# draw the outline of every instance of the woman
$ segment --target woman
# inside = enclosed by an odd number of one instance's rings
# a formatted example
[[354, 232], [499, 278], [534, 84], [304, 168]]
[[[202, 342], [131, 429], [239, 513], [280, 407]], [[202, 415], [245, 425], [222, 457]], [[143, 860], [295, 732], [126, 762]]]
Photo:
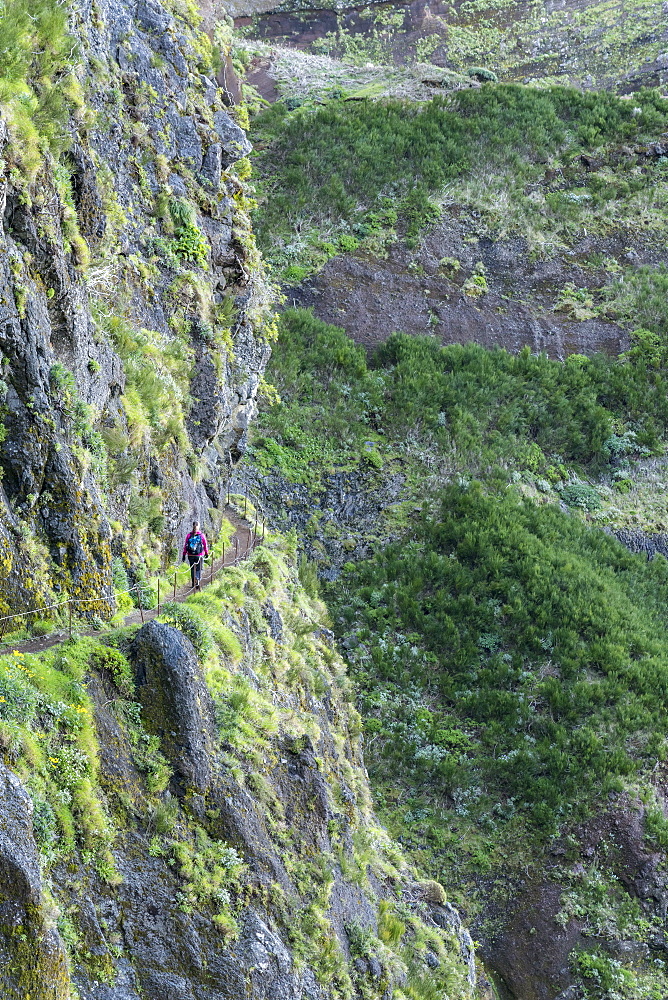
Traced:
[[200, 590], [200, 584], [201, 572], [203, 560], [209, 553], [207, 540], [205, 536], [200, 530], [199, 522], [195, 520], [192, 525], [192, 530], [186, 537], [183, 549], [182, 557], [182, 561], [185, 561], [187, 555], [191, 571], [191, 584], [193, 589]]

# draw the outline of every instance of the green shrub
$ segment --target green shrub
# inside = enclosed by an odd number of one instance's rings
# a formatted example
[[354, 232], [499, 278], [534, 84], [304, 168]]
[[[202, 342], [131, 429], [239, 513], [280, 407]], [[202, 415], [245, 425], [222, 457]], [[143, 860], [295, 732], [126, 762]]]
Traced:
[[0, 719], [20, 721], [28, 725], [35, 717], [39, 701], [36, 689], [30, 682], [28, 669], [17, 656], [15, 660], [3, 659], [0, 663]]
[[469, 77], [474, 78], [482, 82], [498, 82], [497, 74], [490, 70], [484, 67], [473, 66], [466, 69], [466, 73]]
[[[407, 436], [421, 439], [425, 448], [450, 457], [475, 474], [497, 468], [506, 479], [512, 461], [555, 484], [570, 476], [564, 462], [594, 471], [609, 467], [623, 457], [660, 451], [668, 425], [668, 381], [664, 370], [626, 359], [572, 356], [564, 364], [531, 353], [527, 347], [516, 355], [471, 344], [442, 347], [432, 338], [392, 334], [368, 363], [363, 350], [355, 346], [341, 329], [323, 323], [304, 310], [287, 309], [279, 318], [280, 335], [269, 369], [281, 401], [262, 412], [254, 444], [256, 459], [267, 470], [277, 468], [293, 481], [316, 482], [326, 467], [356, 465], [367, 459], [380, 468], [389, 448], [402, 448]], [[565, 494], [592, 510], [597, 498], [578, 486]]]
[[194, 209], [190, 203], [184, 199], [172, 199], [169, 204], [169, 209], [175, 232], [175, 239], [171, 241], [171, 249], [176, 256], [187, 262], [193, 263], [200, 267], [206, 267], [208, 258], [209, 245], [204, 235], [197, 225]]
[[400, 942], [406, 929], [405, 924], [395, 915], [393, 902], [385, 901], [381, 901], [379, 905], [378, 922], [378, 935], [381, 941], [387, 945], [394, 946]]
[[668, 822], [662, 810], [657, 806], [646, 810], [644, 819], [644, 823], [646, 834], [663, 850], [668, 850]]
[[117, 650], [111, 647], [98, 646], [92, 653], [90, 659], [90, 664], [92, 668], [110, 673], [119, 691], [126, 697], [132, 697], [134, 693], [134, 677], [128, 660]]
[[209, 628], [201, 616], [190, 606], [168, 602], [161, 607], [161, 619], [179, 629], [191, 642], [200, 660], [204, 659], [213, 646], [213, 638]]
[[[413, 792], [429, 786], [432, 796], [450, 795], [460, 815], [477, 814], [484, 808], [483, 784], [495, 803], [509, 802], [546, 832], [588, 807], [587, 797], [654, 761], [668, 732], [668, 649], [663, 627], [668, 586], [668, 562], [634, 557], [608, 536], [590, 529], [552, 505], [538, 507], [509, 496], [486, 496], [479, 486], [444, 489], [437, 510], [431, 509], [402, 541], [347, 571], [333, 590], [335, 618], [357, 638], [349, 659], [361, 691], [361, 711], [369, 726], [374, 719], [374, 750], [366, 758], [375, 777], [384, 774], [409, 784]], [[419, 692], [429, 689], [431, 709], [426, 710]], [[457, 745], [446, 734], [463, 729]]]
[[314, 562], [310, 561], [304, 553], [302, 553], [299, 560], [298, 567], [299, 580], [303, 588], [310, 597], [315, 598], [319, 597], [319, 584], [317, 566]]
[[596, 489], [586, 483], [578, 482], [572, 482], [563, 486], [560, 491], [560, 494], [565, 503], [572, 507], [576, 507], [588, 511], [598, 509], [601, 505], [600, 495]]

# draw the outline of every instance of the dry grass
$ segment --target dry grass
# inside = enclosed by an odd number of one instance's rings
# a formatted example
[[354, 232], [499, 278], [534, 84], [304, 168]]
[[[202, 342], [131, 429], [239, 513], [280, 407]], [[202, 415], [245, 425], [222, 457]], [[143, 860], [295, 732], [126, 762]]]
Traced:
[[351, 98], [400, 98], [415, 101], [427, 101], [444, 90], [454, 90], [475, 85], [472, 81], [455, 73], [425, 64], [419, 64], [411, 69], [394, 68], [369, 62], [361, 65], [323, 55], [317, 55], [258, 41], [245, 40], [241, 44], [247, 53], [270, 61], [268, 73], [276, 82], [276, 86], [283, 99], [317, 100], [339, 90]]

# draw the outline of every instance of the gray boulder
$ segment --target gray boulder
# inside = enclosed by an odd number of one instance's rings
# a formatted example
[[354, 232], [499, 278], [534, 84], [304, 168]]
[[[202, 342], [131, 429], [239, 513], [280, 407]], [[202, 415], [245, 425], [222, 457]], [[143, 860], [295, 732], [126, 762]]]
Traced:
[[152, 621], [140, 628], [133, 641], [130, 651], [145, 726], [149, 732], [160, 737], [162, 751], [174, 768], [178, 792], [189, 789], [202, 794], [209, 789], [212, 778], [213, 741], [214, 723], [212, 702], [193, 645], [185, 635], [171, 626]]
[[222, 169], [227, 169], [230, 165], [248, 155], [252, 150], [252, 146], [243, 130], [235, 123], [229, 115], [222, 111], [214, 112], [214, 127], [220, 139], [222, 150]]

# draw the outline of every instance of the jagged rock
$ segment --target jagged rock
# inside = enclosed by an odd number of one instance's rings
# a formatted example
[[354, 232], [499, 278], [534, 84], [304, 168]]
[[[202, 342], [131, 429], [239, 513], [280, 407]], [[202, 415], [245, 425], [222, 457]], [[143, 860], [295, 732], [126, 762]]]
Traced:
[[4, 1000], [23, 1000], [33, 996], [39, 1000], [66, 1000], [69, 995], [67, 964], [61, 941], [55, 928], [48, 926], [42, 906], [42, 887], [38, 854], [32, 831], [32, 801], [19, 779], [0, 762], [0, 991]]
[[78, 143], [74, 143], [70, 149], [69, 153], [74, 165], [72, 179], [73, 191], [81, 232], [91, 248], [99, 245], [106, 231], [107, 221], [103, 201], [97, 186], [95, 166], [89, 153]]
[[136, 18], [143, 28], [154, 33], [164, 33], [169, 26], [171, 19], [167, 11], [158, 4], [152, 3], [148, 0], [143, 0], [137, 5]]
[[[156, 229], [153, 199], [160, 194], [198, 203], [205, 187], [218, 193], [205, 210], [198, 207], [198, 228], [211, 243], [210, 268], [204, 280], [222, 303], [226, 295], [235, 300], [234, 357], [215, 367], [213, 346], [201, 346], [201, 369], [205, 375], [193, 392], [196, 402], [190, 415], [191, 440], [208, 472], [195, 484], [182, 454], [141, 457], [135, 475], [137, 491], [160, 488], [166, 547], [179, 543], [192, 512], [209, 528], [209, 510], [218, 504], [221, 472], [244, 451], [260, 379], [270, 353], [267, 343], [259, 343], [249, 311], [255, 276], [246, 264], [248, 219], [240, 220], [233, 196], [241, 190], [238, 179], [223, 178], [222, 171], [251, 148], [243, 132], [223, 109], [225, 95], [195, 67], [194, 36], [181, 19], [156, 0], [103, 0], [99, 4], [83, 3], [78, 20], [88, 103], [99, 118], [95, 130], [78, 129], [75, 120], [68, 160], [79, 233], [78, 242], [65, 233], [60, 189], [47, 165], [31, 200], [13, 186], [9, 173], [0, 185], [3, 225], [0, 235], [0, 383], [8, 383], [3, 421], [9, 432], [0, 447], [0, 609], [11, 610], [55, 602], [46, 580], [76, 597], [96, 599], [83, 609], [107, 618], [113, 611], [109, 520], [126, 525], [134, 490], [121, 483], [103, 499], [92, 464], [80, 457], [82, 442], [73, 428], [73, 410], [79, 400], [92, 407], [92, 426], [128, 430], [123, 366], [88, 298], [90, 287], [106, 315], [122, 312], [126, 321], [171, 341], [174, 305], [165, 294], [174, 277], [149, 261]], [[74, 375], [73, 398], [65, 405], [49, 377], [55, 365]], [[21, 537], [34, 532], [46, 546], [45, 563], [34, 566]], [[200, 316], [195, 303], [180, 322], [197, 331]], [[82, 265], [89, 253], [98, 254], [87, 286]], [[8, 128], [0, 122], [0, 148], [8, 142]]]
[[282, 618], [279, 612], [269, 599], [263, 606], [263, 614], [269, 626], [271, 636], [277, 642], [281, 642], [283, 635], [283, 623]]
[[430, 906], [429, 912], [434, 924], [454, 934], [459, 942], [462, 958], [467, 966], [467, 977], [472, 988], [476, 981], [475, 948], [471, 935], [463, 925], [458, 911], [449, 903], [440, 904]]
[[214, 113], [214, 126], [221, 143], [221, 160], [222, 166], [225, 170], [235, 162], [252, 152], [252, 146], [242, 129], [225, 112], [219, 111]]
[[240, 941], [239, 950], [240, 956], [247, 960], [249, 967], [266, 976], [269, 972], [272, 976], [288, 974], [292, 967], [292, 961], [290, 953], [278, 936], [271, 932], [255, 912], [249, 911], [244, 922], [244, 931]]
[[222, 146], [218, 143], [214, 143], [208, 147], [203, 159], [201, 171], [201, 175], [204, 181], [212, 188], [217, 189], [220, 184], [222, 173]]
[[168, 625], [151, 621], [141, 628], [132, 642], [130, 653], [146, 726], [150, 732], [160, 736], [162, 751], [175, 769], [181, 792], [189, 788], [203, 793], [210, 787], [212, 776], [212, 736], [214, 728], [212, 704], [193, 645], [182, 632]]
[[41, 883], [38, 857], [32, 834], [32, 800], [19, 780], [10, 770], [0, 763], [0, 875], [2, 890], [3, 917], [7, 914], [6, 906], [11, 907], [13, 924], [17, 926], [28, 919], [27, 909], [39, 906], [41, 895]]
[[632, 552], [645, 554], [648, 560], [652, 559], [654, 555], [660, 554], [668, 558], [668, 534], [662, 533], [650, 533], [637, 529], [605, 529], [606, 533], [611, 534]]
[[174, 138], [176, 157], [198, 171], [202, 165], [202, 146], [194, 118], [187, 116], [182, 116], [173, 111], [168, 116], [172, 133]]
[[577, 1000], [580, 996], [580, 991], [579, 987], [575, 986], [570, 986], [565, 990], [559, 993], [555, 1000]]
[[178, 174], [173, 173], [169, 175], [168, 182], [173, 194], [179, 197], [183, 197], [187, 196], [187, 189], [185, 184], [182, 179]]

